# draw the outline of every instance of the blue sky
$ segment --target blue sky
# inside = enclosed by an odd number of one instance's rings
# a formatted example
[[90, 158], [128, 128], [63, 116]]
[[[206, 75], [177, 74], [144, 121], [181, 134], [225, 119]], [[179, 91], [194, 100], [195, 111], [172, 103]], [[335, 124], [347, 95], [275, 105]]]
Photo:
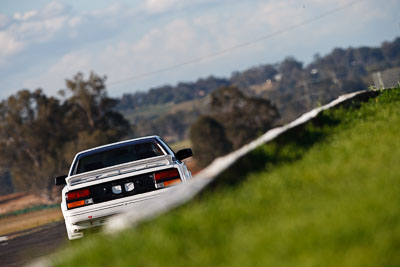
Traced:
[[[379, 46], [382, 41], [390, 41], [400, 35], [400, 0], [361, 0], [343, 10], [279, 35], [256, 42], [252, 41], [311, 19], [352, 2], [345, 0], [285, 0], [281, 1], [197, 0], [186, 1], [178, 0], [111, 1], [99, 0], [72, 1], [22, 0], [2, 0], [0, 6], [0, 100], [24, 88], [33, 90], [40, 87], [48, 94], [54, 95], [65, 86], [65, 79], [70, 78], [79, 71], [86, 74], [91, 71], [108, 77], [107, 82], [109, 95], [116, 96], [166, 84], [174, 84], [179, 81], [191, 81], [211, 75], [228, 77], [232, 72], [261, 64], [278, 62], [290, 55], [308, 64], [315, 53], [327, 54], [335, 47]], [[175, 68], [171, 67], [203, 57], [202, 61]], [[238, 49], [230, 49], [248, 42], [253, 43]], [[146, 75], [165, 68], [170, 70], [150, 75]], [[217, 56], [210, 56], [225, 50], [229, 51]]]

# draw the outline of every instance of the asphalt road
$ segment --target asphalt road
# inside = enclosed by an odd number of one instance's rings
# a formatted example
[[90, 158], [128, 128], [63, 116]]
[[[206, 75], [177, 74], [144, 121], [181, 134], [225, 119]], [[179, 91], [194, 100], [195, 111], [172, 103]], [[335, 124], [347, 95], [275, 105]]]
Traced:
[[0, 266], [4, 267], [9, 266], [22, 266], [38, 258], [51, 254], [68, 242], [64, 221], [50, 224], [17, 234], [18, 236], [7, 241], [0, 242]]

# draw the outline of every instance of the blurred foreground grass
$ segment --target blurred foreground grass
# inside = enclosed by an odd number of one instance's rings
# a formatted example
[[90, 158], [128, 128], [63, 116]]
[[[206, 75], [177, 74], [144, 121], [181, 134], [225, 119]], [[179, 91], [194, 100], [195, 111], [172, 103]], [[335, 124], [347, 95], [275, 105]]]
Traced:
[[293, 130], [270, 144], [262, 146], [240, 161], [220, 177], [219, 182], [191, 202], [160, 217], [112, 237], [95, 235], [73, 243], [55, 256], [58, 266], [281, 266], [400, 266], [400, 88], [382, 94], [357, 108], [340, 108], [322, 113], [314, 122]]

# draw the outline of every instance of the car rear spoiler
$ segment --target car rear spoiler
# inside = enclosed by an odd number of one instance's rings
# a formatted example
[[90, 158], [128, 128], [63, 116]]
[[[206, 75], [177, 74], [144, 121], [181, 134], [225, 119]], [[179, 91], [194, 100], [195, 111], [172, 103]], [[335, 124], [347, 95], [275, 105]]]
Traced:
[[127, 163], [122, 164], [88, 172], [67, 177], [66, 180], [67, 185], [72, 186], [91, 181], [98, 180], [110, 177], [128, 173], [133, 172], [140, 170], [162, 166], [171, 165], [173, 164], [172, 155], [162, 155], [164, 156], [159, 156]]

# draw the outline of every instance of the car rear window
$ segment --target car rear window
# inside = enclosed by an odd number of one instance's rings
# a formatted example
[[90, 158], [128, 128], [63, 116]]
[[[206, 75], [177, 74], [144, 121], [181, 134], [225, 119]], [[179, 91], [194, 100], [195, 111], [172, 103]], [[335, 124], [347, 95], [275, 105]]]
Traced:
[[81, 158], [79, 160], [75, 174], [77, 174], [95, 170], [129, 162], [164, 155], [164, 153], [160, 146], [155, 142], [143, 142], [139, 143], [131, 144], [121, 147], [113, 149], [106, 150], [88, 155]]

